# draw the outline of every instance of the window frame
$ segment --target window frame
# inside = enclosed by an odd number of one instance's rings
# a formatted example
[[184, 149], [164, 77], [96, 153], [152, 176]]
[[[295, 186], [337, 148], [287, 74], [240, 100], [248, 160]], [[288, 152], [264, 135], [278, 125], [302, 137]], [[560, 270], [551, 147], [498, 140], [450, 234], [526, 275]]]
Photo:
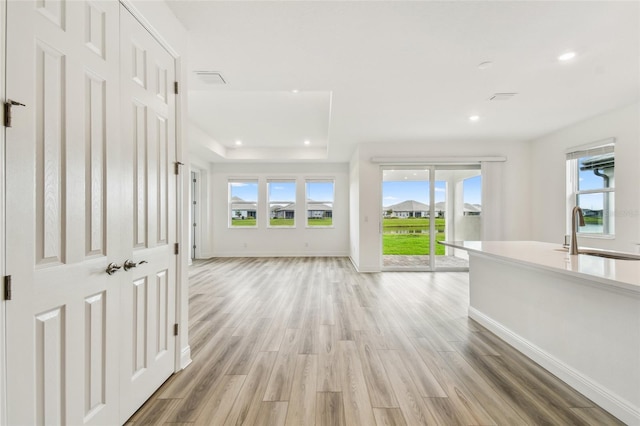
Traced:
[[[274, 229], [292, 229], [296, 228], [297, 224], [297, 213], [298, 207], [297, 198], [297, 180], [294, 178], [268, 178], [266, 181], [266, 188], [267, 200], [266, 204], [267, 214], [267, 228]], [[278, 204], [285, 203], [290, 203], [287, 201], [271, 201], [271, 183], [293, 183], [294, 187], [294, 199], [292, 203], [295, 205], [294, 210], [293, 225], [271, 225], [271, 204], [274, 203]]]
[[[334, 214], [335, 208], [335, 178], [306, 178], [305, 181], [305, 211], [304, 209], [305, 225], [305, 229], [328, 229], [335, 228]], [[315, 203], [322, 204], [331, 203], [331, 225], [309, 225], [309, 203], [310, 199], [309, 196], [309, 183], [332, 183], [332, 200], [311, 200]]]
[[[602, 226], [603, 228], [602, 232], [581, 232], [578, 227], [578, 235], [582, 237], [602, 239], [615, 239], [615, 138], [608, 139], [572, 148], [566, 151], [567, 181], [567, 203], [566, 226], [567, 234], [572, 234], [571, 223], [571, 212], [574, 207], [578, 205], [578, 199], [580, 195], [605, 194], [612, 194], [610, 208], [607, 210], [603, 204]], [[611, 187], [579, 190], [579, 183], [580, 175], [579, 164], [580, 160], [586, 157], [591, 157], [596, 155], [600, 155], [612, 152], [614, 160], [614, 185]]]
[[[228, 229], [258, 229], [258, 221], [259, 217], [258, 212], [259, 208], [260, 188], [259, 179], [255, 178], [228, 178], [227, 181], [228, 203], [227, 209], [228, 219]], [[238, 183], [246, 183], [255, 184], [256, 188], [255, 215], [255, 225], [243, 226], [233, 225], [233, 218], [232, 185]], [[244, 201], [246, 202], [253, 203], [252, 201]]]

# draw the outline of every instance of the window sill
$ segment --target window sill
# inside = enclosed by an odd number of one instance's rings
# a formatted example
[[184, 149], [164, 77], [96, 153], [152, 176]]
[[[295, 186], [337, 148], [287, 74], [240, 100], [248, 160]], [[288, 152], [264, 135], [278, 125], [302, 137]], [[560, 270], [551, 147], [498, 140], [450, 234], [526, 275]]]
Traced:
[[610, 240], [614, 240], [615, 238], [615, 234], [613, 235], [609, 235], [589, 234], [584, 234], [578, 233], [577, 236], [581, 238], [597, 239]]

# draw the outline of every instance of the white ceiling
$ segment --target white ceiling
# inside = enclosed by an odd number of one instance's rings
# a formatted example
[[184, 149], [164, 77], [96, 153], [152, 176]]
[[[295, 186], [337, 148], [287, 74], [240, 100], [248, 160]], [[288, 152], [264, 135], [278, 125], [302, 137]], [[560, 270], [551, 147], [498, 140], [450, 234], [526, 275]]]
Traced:
[[[189, 69], [221, 71], [227, 85], [205, 85], [190, 73], [189, 110], [191, 123], [209, 140], [193, 149], [211, 161], [277, 161], [298, 159], [347, 162], [357, 144], [372, 142], [417, 142], [457, 140], [529, 140], [606, 111], [640, 100], [640, 3], [634, 2], [415, 1], [212, 1], [176, 0], [167, 2], [190, 33]], [[509, 101], [489, 101], [491, 95], [503, 92], [518, 93]], [[556, 57], [569, 50], [577, 52], [576, 59], [562, 63]], [[493, 66], [481, 70], [477, 65], [490, 60]], [[478, 122], [469, 122], [469, 115], [480, 115]], [[243, 140], [241, 148], [234, 145], [236, 139]], [[301, 145], [306, 138], [311, 142], [309, 146]]]

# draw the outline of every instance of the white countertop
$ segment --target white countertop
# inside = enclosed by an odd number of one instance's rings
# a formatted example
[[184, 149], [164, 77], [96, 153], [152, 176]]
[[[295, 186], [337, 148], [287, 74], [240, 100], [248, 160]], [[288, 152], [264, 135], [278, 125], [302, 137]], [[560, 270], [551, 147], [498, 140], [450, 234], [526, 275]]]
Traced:
[[471, 253], [476, 253], [529, 266], [535, 267], [601, 283], [606, 284], [640, 293], [640, 260], [626, 260], [612, 259], [582, 254], [570, 256], [560, 244], [547, 243], [534, 241], [454, 241], [452, 242], [442, 242], [443, 245], [465, 250]]

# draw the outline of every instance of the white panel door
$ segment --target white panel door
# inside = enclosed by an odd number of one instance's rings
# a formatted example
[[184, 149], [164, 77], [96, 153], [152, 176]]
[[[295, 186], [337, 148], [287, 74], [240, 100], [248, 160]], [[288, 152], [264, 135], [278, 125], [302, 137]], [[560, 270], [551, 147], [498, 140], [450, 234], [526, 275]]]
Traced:
[[70, 424], [116, 424], [119, 411], [118, 384], [119, 302], [125, 274], [108, 275], [105, 271], [109, 262], [121, 262], [124, 245], [118, 230], [125, 217], [119, 207], [123, 205], [122, 169], [118, 165], [122, 155], [119, 128], [119, 89], [118, 2], [80, 1], [8, 1], [7, 18], [7, 97], [27, 105], [13, 108], [13, 127], [6, 129], [7, 273], [13, 277], [13, 300], [6, 303], [7, 345], [7, 405], [8, 425]]
[[123, 158], [127, 165], [125, 180], [126, 208], [128, 219], [122, 230], [127, 239], [129, 258], [138, 266], [127, 272], [127, 281], [121, 289], [121, 421], [125, 421], [173, 372], [175, 367], [175, 339], [173, 332], [175, 317], [176, 256], [173, 251], [176, 238], [176, 187], [177, 177], [174, 172], [176, 158], [175, 97], [173, 88], [175, 77], [175, 60], [140, 24], [123, 6], [121, 12], [121, 81], [122, 87], [121, 110], [122, 138], [128, 150]]

